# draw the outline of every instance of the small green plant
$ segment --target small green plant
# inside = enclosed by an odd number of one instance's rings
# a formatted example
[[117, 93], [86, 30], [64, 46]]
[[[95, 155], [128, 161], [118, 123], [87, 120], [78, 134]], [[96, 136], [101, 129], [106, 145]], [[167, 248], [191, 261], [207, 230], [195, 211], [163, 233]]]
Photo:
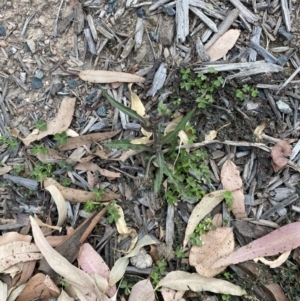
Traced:
[[203, 73], [197, 73], [197, 77], [191, 72], [190, 68], [182, 68], [180, 71], [182, 80], [179, 87], [183, 90], [194, 92], [199, 97], [196, 97], [196, 101], [198, 105], [198, 108], [205, 109], [207, 105], [215, 102], [213, 97], [215, 92], [219, 89], [224, 82], [223, 76], [217, 76], [217, 72], [214, 68], [210, 68], [210, 72], [211, 76], [204, 75]]
[[222, 301], [230, 301], [231, 300], [231, 296], [226, 294], [222, 294]]
[[213, 229], [214, 229], [213, 223], [211, 218], [206, 218], [206, 219], [199, 223], [192, 234], [190, 236], [190, 241], [192, 245], [201, 246], [202, 246], [202, 244], [201, 235], [202, 235]]
[[178, 99], [173, 100], [173, 104], [176, 105], [180, 105], [182, 100], [181, 98], [176, 98]]
[[58, 283], [64, 288], [65, 287], [68, 287], [70, 284], [64, 280], [62, 280]]
[[115, 223], [119, 220], [120, 216], [118, 211], [116, 207], [115, 208], [116, 202], [117, 201], [113, 201], [108, 205], [106, 207], [108, 214], [107, 221], [110, 223], [116, 222]]
[[165, 260], [157, 260], [150, 275], [150, 277], [154, 286], [156, 286], [159, 282], [162, 277], [162, 276], [166, 269], [167, 263]]
[[133, 286], [133, 284], [125, 280], [122, 280], [121, 285], [120, 283], [120, 288], [124, 289], [124, 293], [125, 295], [129, 295]]
[[15, 175], [19, 175], [23, 172], [24, 172], [25, 169], [24, 164], [18, 164], [14, 166], [13, 167], [13, 171]]
[[96, 198], [96, 201], [100, 201], [102, 197], [103, 194], [105, 193], [103, 189], [93, 189], [93, 191], [92, 191]]
[[193, 246], [197, 246], [201, 247], [202, 245], [202, 241], [199, 235], [195, 233], [192, 233], [190, 236], [190, 242]]
[[43, 143], [41, 144], [37, 144], [32, 148], [30, 149], [30, 153], [33, 155], [35, 155], [39, 153], [40, 154], [44, 155], [48, 153], [48, 150]]
[[72, 164], [68, 163], [65, 161], [61, 161], [58, 163], [59, 167], [63, 169], [64, 168], [68, 171], [72, 171]]
[[63, 146], [67, 144], [67, 134], [64, 130], [62, 133], [56, 133], [54, 136], [54, 140], [58, 142], [56, 143], [58, 143]]
[[182, 249], [181, 247], [177, 247], [175, 251], [175, 255], [177, 259], [180, 259], [185, 258], [185, 254]]
[[228, 211], [232, 211], [231, 210], [233, 203], [234, 198], [232, 192], [230, 191], [226, 191], [225, 193], [224, 191], [224, 196], [226, 204], [226, 207]]
[[0, 143], [5, 144], [7, 144], [9, 148], [10, 151], [12, 151], [16, 148], [18, 144], [18, 140], [14, 138], [10, 137], [6, 137], [2, 136], [0, 138]]
[[42, 120], [38, 120], [35, 125], [38, 130], [42, 131], [46, 131], [47, 129], [47, 125], [46, 121]]
[[253, 88], [246, 84], [244, 84], [242, 88], [243, 89], [237, 89], [236, 92], [236, 97], [241, 100], [244, 100], [246, 97], [248, 95], [254, 98], [258, 96], [259, 93], [257, 89], [255, 88]]
[[[103, 206], [99, 201], [101, 201], [102, 195], [105, 193], [104, 190], [100, 189], [95, 189], [92, 191], [95, 196], [96, 200], [97, 201], [93, 201], [91, 200], [86, 202], [84, 208], [85, 211], [87, 212], [91, 212], [95, 210], [100, 210], [104, 207]], [[111, 203], [115, 204], [115, 201]], [[106, 206], [109, 207], [110, 205]]]
[[61, 185], [66, 187], [71, 186], [69, 185], [73, 182], [68, 178], [65, 178], [61, 181]]
[[42, 182], [45, 178], [50, 177], [52, 176], [53, 168], [54, 170], [54, 165], [50, 163], [46, 164], [45, 164], [41, 162], [37, 162], [35, 166], [33, 172], [32, 170], [32, 175], [35, 177], [38, 182]]

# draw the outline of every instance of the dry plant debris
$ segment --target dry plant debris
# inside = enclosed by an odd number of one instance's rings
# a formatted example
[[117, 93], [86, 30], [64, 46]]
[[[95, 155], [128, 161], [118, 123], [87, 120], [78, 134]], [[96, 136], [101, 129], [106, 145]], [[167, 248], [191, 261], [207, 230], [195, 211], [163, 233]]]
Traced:
[[275, 301], [296, 300], [299, 296], [299, 227], [300, 207], [299, 78], [300, 4], [294, 0], [253, 1], [239, 0], [222, 1], [178, 0], [139, 1], [135, 0], [39, 1], [4, 1], [0, 6], [0, 300], [139, 300], [230, 300], [230, 294], [237, 300], [266, 300]]

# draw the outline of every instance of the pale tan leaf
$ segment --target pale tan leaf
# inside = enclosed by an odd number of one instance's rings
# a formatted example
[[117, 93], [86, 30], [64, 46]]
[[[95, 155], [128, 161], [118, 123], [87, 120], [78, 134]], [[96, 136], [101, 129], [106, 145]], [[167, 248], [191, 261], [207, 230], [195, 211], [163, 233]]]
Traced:
[[66, 156], [63, 155], [59, 153], [55, 150], [51, 148], [46, 147], [47, 151], [47, 153], [45, 154], [41, 154], [40, 152], [35, 155], [40, 161], [46, 164], [49, 163], [58, 163], [62, 161], [63, 160], [67, 162], [68, 163], [72, 163], [76, 161], [71, 160]]
[[7, 232], [9, 233], [5, 233], [0, 236], [0, 246], [5, 245], [12, 242], [21, 241], [31, 242], [32, 238], [32, 236], [28, 235], [23, 235], [16, 232]]
[[174, 131], [176, 129], [177, 125], [178, 124], [174, 122], [170, 122], [166, 127], [164, 131], [164, 136], [170, 132]]
[[132, 144], [142, 144], [147, 145], [145, 144], [149, 143], [150, 139], [149, 137], [143, 137], [135, 139], [134, 139], [129, 142]]
[[68, 138], [67, 140], [67, 144], [65, 145], [59, 145], [59, 149], [64, 151], [74, 149], [84, 145], [88, 143], [97, 143], [111, 138], [118, 134], [122, 130], [115, 130], [117, 131], [106, 132], [102, 132], [90, 134], [74, 137]]
[[38, 225], [44, 227], [45, 227], [45, 229], [47, 228], [56, 230], [60, 231], [63, 229], [59, 226], [54, 226], [47, 224], [43, 222], [35, 215], [34, 218]]
[[260, 257], [253, 260], [257, 263], [259, 261], [260, 261], [266, 265], [269, 265], [271, 269], [272, 268], [276, 268], [282, 265], [288, 258], [291, 252], [292, 251], [287, 251], [283, 253], [282, 253], [276, 260], [270, 261], [264, 258], [265, 257]]
[[262, 122], [259, 126], [258, 125], [254, 131], [254, 135], [256, 136], [256, 140], [261, 140], [262, 138], [262, 134], [266, 126], [266, 123], [264, 122]]
[[0, 279], [0, 301], [6, 301], [7, 299], [7, 292], [8, 294], [7, 288], [7, 284], [3, 282]]
[[57, 187], [53, 185], [50, 185], [44, 188], [48, 191], [49, 191], [57, 207], [58, 215], [57, 227], [58, 226], [62, 226], [67, 217], [67, 207], [66, 202], [63, 196]]
[[71, 123], [73, 116], [76, 102], [76, 98], [64, 98], [62, 101], [61, 105], [55, 118], [48, 123], [47, 126], [47, 130], [45, 131], [41, 131], [38, 133], [33, 133], [28, 136], [29, 137], [24, 138], [20, 138], [25, 145], [27, 146], [32, 142], [38, 140], [40, 140], [45, 137], [49, 135], [53, 135], [57, 133], [60, 133], [66, 130], [67, 130]]
[[96, 285], [90, 276], [89, 276], [83, 271], [77, 268], [71, 263], [51, 247], [43, 235], [38, 225], [32, 217], [30, 217], [33, 235], [36, 244], [45, 258], [48, 263], [55, 272], [66, 279], [67, 282], [71, 281], [76, 284], [84, 286], [87, 289], [92, 293], [99, 295], [101, 294]]
[[0, 246], [0, 273], [2, 272], [11, 266], [12, 266], [20, 262], [25, 262], [29, 261], [36, 260], [43, 258], [42, 254], [39, 251], [38, 247], [34, 244], [27, 242], [22, 242], [16, 241], [18, 242], [14, 242], [6, 244], [7, 245]]
[[61, 292], [60, 296], [58, 297], [57, 301], [73, 301], [75, 300], [71, 297], [62, 289]]
[[145, 279], [138, 282], [132, 287], [130, 296], [129, 297], [128, 301], [135, 301], [139, 300], [148, 301], [153, 301], [157, 300], [155, 298], [154, 290], [151, 283], [149, 279]]
[[[43, 183], [45, 188], [49, 186], [49, 185], [53, 185], [57, 187], [60, 191], [64, 197], [66, 199], [72, 202], [86, 202], [90, 200], [95, 201], [96, 201], [96, 197], [94, 193], [92, 192], [75, 189], [70, 188], [62, 186], [57, 182], [51, 178], [46, 178]], [[108, 193], [104, 193], [101, 197], [102, 202], [103, 201], [108, 201], [120, 198], [121, 196], [118, 194]]]
[[193, 246], [190, 251], [189, 256], [189, 262], [191, 266], [194, 266], [198, 274], [205, 277], [212, 277], [216, 275], [223, 271], [226, 267], [216, 268], [218, 269], [213, 269], [212, 266], [217, 260], [226, 256], [232, 253], [234, 249], [234, 243], [233, 228], [218, 228], [215, 230], [210, 230], [208, 233], [201, 235], [202, 246]]
[[2, 272], [4, 274], [9, 274], [11, 278], [14, 278], [16, 274], [20, 273], [22, 271], [23, 267], [23, 262], [19, 262], [21, 263], [18, 263], [10, 267]]
[[180, 132], [179, 130], [178, 136], [180, 140], [179, 145], [186, 145], [188, 144], [188, 140], [189, 140], [188, 136], [182, 129]]
[[275, 299], [274, 301], [288, 301], [288, 300], [285, 295], [280, 285], [276, 283], [271, 283], [273, 284], [269, 284], [265, 285], [266, 288], [270, 291], [271, 291]]
[[221, 213], [217, 213], [219, 214], [215, 214], [212, 221], [213, 226], [216, 228], [222, 227], [223, 222], [222, 215]]
[[163, 286], [175, 290], [184, 291], [191, 290], [196, 292], [207, 291], [222, 294], [226, 294], [239, 296], [247, 294], [245, 293], [247, 292], [240, 287], [224, 280], [213, 278], [202, 277], [196, 273], [192, 274], [182, 271], [174, 271], [169, 273], [163, 278], [158, 282], [157, 288]]
[[13, 168], [12, 166], [3, 166], [5, 167], [0, 167], [0, 176], [5, 174], [11, 171]]
[[233, 201], [232, 208], [231, 206], [232, 212], [237, 219], [246, 217], [245, 207], [244, 196], [242, 188], [242, 178], [240, 177], [240, 173], [236, 165], [229, 159], [227, 159], [227, 160], [223, 165], [221, 171], [221, 182], [223, 186], [223, 189], [227, 190], [232, 192], [234, 198]]
[[99, 173], [103, 176], [111, 178], [117, 178], [121, 176], [121, 174], [117, 172], [115, 172], [100, 168], [98, 165], [92, 162], [87, 162], [83, 163], [79, 163], [73, 167], [75, 168], [75, 169], [83, 171], [93, 171], [91, 172], [99, 171]]
[[24, 288], [25, 288], [26, 284], [21, 285], [19, 286], [10, 293], [8, 298], [7, 301], [15, 301], [19, 295], [20, 295]]
[[145, 108], [142, 102], [138, 96], [133, 92], [132, 91], [132, 84], [130, 84], [129, 83], [128, 88], [130, 92], [131, 98], [131, 109], [135, 111], [135, 112], [141, 116], [145, 116]]
[[78, 137], [79, 135], [77, 132], [69, 128], [69, 129], [66, 130], [66, 133], [68, 137]]
[[53, 282], [49, 276], [45, 276], [44, 274], [40, 273], [38, 273], [31, 278], [26, 285], [24, 289], [21, 293], [16, 300], [17, 301], [24, 301], [41, 299], [45, 298], [58, 297], [60, 293], [60, 291], [56, 285]]
[[109, 285], [111, 286], [117, 283], [123, 276], [126, 270], [126, 268], [129, 262], [129, 258], [130, 258], [138, 254], [141, 248], [147, 245], [155, 244], [158, 243], [149, 236], [150, 235], [146, 235], [141, 239], [139, 240], [135, 247], [130, 253], [125, 256], [118, 259], [112, 269], [110, 274]]
[[141, 131], [143, 135], [149, 138], [152, 136], [152, 132], [148, 132], [143, 128], [141, 128]]
[[50, 246], [54, 248], [63, 242], [68, 236], [69, 235], [62, 235], [60, 236], [47, 236], [46, 239], [50, 245]]
[[224, 194], [225, 190], [218, 190], [220, 191], [215, 191], [204, 196], [201, 200], [194, 208], [188, 222], [183, 243], [183, 247], [185, 247], [189, 240], [189, 236], [193, 233], [196, 227], [203, 218], [216, 206], [224, 199]]
[[212, 130], [206, 135], [205, 136], [205, 141], [209, 141], [214, 140], [217, 136], [217, 132], [216, 130]]
[[82, 79], [82, 80], [94, 83], [113, 83], [117, 82], [136, 83], [143, 83], [145, 80], [145, 78], [129, 73], [112, 71], [100, 70], [86, 70], [79, 72], [78, 76]]
[[229, 50], [234, 46], [240, 34], [240, 30], [234, 29], [230, 29], [217, 39], [215, 43], [207, 50], [207, 52], [211, 59], [211, 61], [215, 61], [221, 58], [225, 55], [226, 55]]
[[127, 252], [129, 252], [132, 250], [136, 243], [138, 239], [138, 237], [135, 229], [131, 228], [128, 228], [126, 224], [125, 219], [124, 213], [122, 209], [119, 205], [115, 205], [116, 210], [117, 210], [120, 217], [116, 223], [116, 225], [118, 232], [122, 237], [123, 240], [129, 236], [132, 238], [131, 241], [131, 243]]
[[164, 301], [184, 301], [186, 300], [182, 298], [185, 292], [186, 291], [180, 291], [176, 292], [176, 291], [169, 288], [163, 287], [161, 289], [161, 293], [163, 297]]
[[28, 261], [23, 264], [23, 267], [20, 279], [19, 278], [18, 285], [20, 285], [25, 284], [27, 281], [32, 275], [34, 271], [36, 265], [36, 261]]

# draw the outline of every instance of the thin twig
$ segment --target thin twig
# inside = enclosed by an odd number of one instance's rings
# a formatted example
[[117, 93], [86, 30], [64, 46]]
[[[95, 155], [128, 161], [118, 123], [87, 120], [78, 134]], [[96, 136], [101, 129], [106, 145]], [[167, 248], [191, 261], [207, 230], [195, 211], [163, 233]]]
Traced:
[[26, 20], [23, 27], [21, 34], [21, 37], [23, 37], [26, 31], [27, 27], [29, 23], [36, 13], [37, 12], [33, 12]]
[[64, 0], [61, 0], [60, 6], [59, 6], [56, 18], [54, 23], [53, 36], [54, 37], [58, 36], [57, 35], [57, 27], [59, 16]]

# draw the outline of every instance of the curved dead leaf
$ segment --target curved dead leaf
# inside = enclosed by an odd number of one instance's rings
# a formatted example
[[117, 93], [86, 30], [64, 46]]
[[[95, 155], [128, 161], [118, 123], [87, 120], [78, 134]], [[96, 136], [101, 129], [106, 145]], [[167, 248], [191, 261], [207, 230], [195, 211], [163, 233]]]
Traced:
[[227, 294], [239, 296], [247, 294], [245, 293], [247, 292], [240, 287], [224, 280], [213, 278], [202, 277], [196, 273], [192, 274], [182, 271], [174, 271], [169, 273], [163, 278], [159, 282], [156, 288], [163, 286], [169, 288], [176, 290], [184, 291], [191, 290], [196, 292], [207, 291], [223, 294]]
[[6, 301], [7, 299], [8, 291], [7, 284], [1, 281], [0, 282], [0, 301]]
[[11, 166], [3, 166], [5, 167], [0, 167], [0, 176], [7, 173], [11, 171], [13, 167]]
[[75, 300], [71, 297], [62, 289], [61, 293], [57, 300], [58, 301], [73, 301]]
[[258, 125], [254, 131], [254, 135], [256, 136], [256, 140], [261, 140], [262, 138], [262, 134], [266, 126], [266, 123], [264, 122], [262, 122], [259, 126]]
[[164, 299], [164, 301], [184, 301], [186, 300], [182, 298], [185, 292], [184, 291], [180, 291], [176, 292], [177, 291], [164, 287], [161, 288], [161, 293]]
[[274, 261], [270, 261], [264, 258], [265, 257], [260, 257], [253, 260], [257, 263], [259, 261], [260, 261], [266, 265], [269, 265], [271, 269], [272, 268], [276, 268], [282, 265], [288, 258], [291, 252], [292, 251], [287, 251], [282, 254], [275, 260]]
[[189, 262], [191, 266], [194, 266], [198, 274], [205, 277], [212, 277], [217, 275], [225, 269], [225, 267], [214, 269], [213, 270], [212, 266], [216, 261], [232, 253], [234, 249], [234, 243], [233, 228], [217, 228], [216, 230], [212, 230], [205, 234], [201, 236], [201, 240], [203, 245], [201, 247], [197, 246], [193, 246], [190, 251], [189, 258]]
[[44, 298], [46, 299], [50, 298], [57, 297], [60, 295], [60, 291], [58, 287], [54, 284], [50, 277], [45, 275], [41, 273], [38, 273], [31, 278], [26, 285], [24, 289], [21, 293], [16, 300], [17, 301], [21, 301], [36, 300], [40, 298]]
[[221, 36], [216, 41], [207, 51], [207, 52], [211, 59], [211, 61], [215, 61], [221, 58], [225, 55], [226, 55], [229, 50], [234, 46], [240, 34], [240, 30], [234, 29], [230, 29]]
[[12, 242], [18, 241], [22, 241], [31, 242], [32, 238], [32, 236], [28, 235], [23, 235], [16, 232], [7, 232], [9, 233], [5, 233], [0, 236], [0, 246], [5, 245]]
[[[53, 185], [57, 187], [60, 191], [65, 199], [72, 202], [86, 202], [90, 200], [95, 201], [96, 201], [96, 195], [92, 192], [75, 189], [65, 187], [61, 185], [57, 182], [51, 178], [46, 178], [43, 183], [45, 188], [51, 185]], [[101, 201], [108, 201], [120, 198], [121, 196], [118, 194], [108, 193], [104, 193], [101, 197]]]
[[208, 194], [203, 197], [199, 203], [195, 206], [189, 219], [188, 222], [183, 243], [183, 247], [185, 247], [189, 240], [189, 236], [192, 234], [199, 223], [208, 213], [224, 199], [224, 194], [225, 190], [218, 190], [220, 191], [215, 191]]
[[143, 83], [145, 80], [145, 78], [129, 73], [112, 71], [100, 70], [86, 70], [79, 72], [78, 76], [82, 79], [82, 80], [94, 83], [113, 83], [117, 82], [136, 83]]
[[146, 110], [145, 112], [145, 108], [142, 102], [138, 96], [133, 92], [132, 91], [132, 84], [129, 84], [128, 87], [130, 92], [131, 98], [131, 109], [133, 110], [141, 116], [145, 116]]
[[229, 159], [223, 164], [221, 171], [221, 181], [223, 188], [224, 189], [232, 192], [234, 198], [233, 201], [232, 208], [231, 206], [232, 212], [236, 218], [242, 218], [246, 217], [245, 207], [244, 196], [242, 188], [243, 184], [242, 183], [242, 178], [240, 177], [240, 173], [236, 165]]
[[154, 301], [156, 300], [153, 287], [149, 279], [145, 279], [138, 282], [132, 287], [130, 296], [129, 297], [128, 301], [134, 301], [138, 300], [149, 301]]
[[121, 176], [121, 174], [117, 172], [113, 172], [105, 169], [100, 168], [97, 164], [90, 162], [87, 162], [83, 163], [78, 163], [74, 168], [78, 170], [85, 171], [93, 171], [91, 172], [99, 171], [99, 173], [103, 176], [111, 178], [117, 178]]
[[40, 140], [45, 137], [49, 135], [53, 135], [57, 133], [60, 133], [67, 130], [71, 123], [73, 116], [76, 102], [76, 98], [64, 98], [62, 101], [61, 105], [55, 118], [48, 123], [47, 126], [47, 130], [45, 131], [40, 131], [38, 134], [36, 131], [29, 135], [28, 137], [24, 138], [20, 138], [22, 141], [26, 146], [30, 145], [31, 142], [38, 140]]
[[253, 241], [247, 245], [244, 246], [232, 253], [227, 257], [219, 260], [213, 265], [213, 268], [216, 268], [242, 262], [260, 257], [268, 256], [272, 256], [289, 251], [296, 248], [300, 246], [300, 222], [295, 222], [284, 226], [278, 229], [273, 231], [273, 232]]
[[67, 207], [66, 202], [63, 196], [57, 187], [53, 185], [50, 185], [44, 188], [48, 191], [49, 191], [57, 207], [58, 213], [58, 217], [57, 226], [61, 227], [67, 217]]
[[37, 246], [45, 258], [48, 263], [55, 272], [63, 277], [67, 282], [69, 281], [79, 285], [83, 286], [91, 292], [99, 296], [102, 295], [92, 278], [83, 271], [77, 268], [71, 263], [51, 247], [45, 238], [41, 230], [38, 225], [32, 217], [30, 218], [34, 240]]
[[274, 146], [271, 151], [271, 155], [273, 162], [273, 167], [275, 172], [276, 172], [285, 167], [287, 164], [289, 160], [286, 157], [291, 155], [292, 153], [292, 148], [289, 141], [285, 140], [280, 140], [282, 141], [278, 141]]
[[212, 130], [206, 135], [205, 136], [205, 141], [209, 141], [214, 140], [217, 136], [217, 132], [216, 130]]

